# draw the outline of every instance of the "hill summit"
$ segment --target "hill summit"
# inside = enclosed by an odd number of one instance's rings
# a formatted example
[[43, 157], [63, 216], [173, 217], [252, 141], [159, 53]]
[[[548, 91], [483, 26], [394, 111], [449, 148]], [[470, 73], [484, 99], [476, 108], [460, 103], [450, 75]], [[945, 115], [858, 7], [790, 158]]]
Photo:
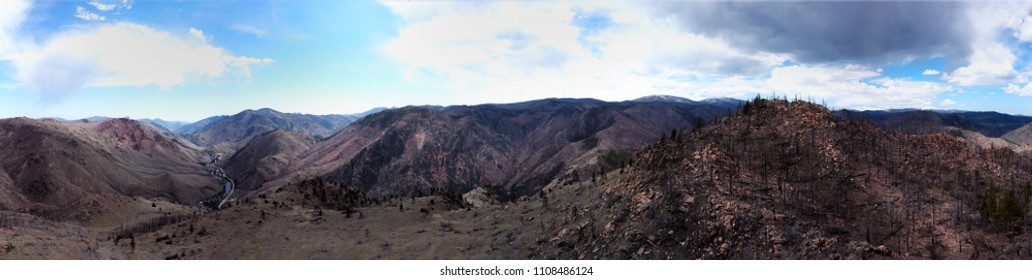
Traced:
[[945, 135], [912, 135], [889, 133], [872, 125], [835, 118], [828, 109], [808, 102], [754, 99], [735, 114], [695, 131], [677, 131], [639, 150], [634, 163], [601, 179], [601, 208], [586, 200], [580, 207], [585, 213], [570, 224], [583, 225], [556, 233], [552, 239], [571, 248], [555, 257], [607, 256], [613, 258], [685, 259], [704, 258], [758, 259], [975, 258], [1008, 258], [1032, 255], [1026, 215], [1032, 192], [1032, 161], [1008, 149], [974, 149], [960, 139]]

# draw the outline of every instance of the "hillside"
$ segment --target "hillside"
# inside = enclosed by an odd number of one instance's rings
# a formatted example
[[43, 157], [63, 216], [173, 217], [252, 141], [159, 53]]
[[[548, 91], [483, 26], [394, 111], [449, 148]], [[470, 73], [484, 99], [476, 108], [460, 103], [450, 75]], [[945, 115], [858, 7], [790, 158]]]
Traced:
[[1013, 130], [1002, 136], [1001, 138], [1005, 139], [1015, 144], [1020, 145], [1027, 145], [1032, 144], [1032, 122], [1024, 126]]
[[903, 258], [926, 259], [951, 258], [1024, 258], [1032, 254], [1027, 228], [1032, 161], [1007, 149], [974, 150], [960, 139], [943, 135], [910, 135], [886, 132], [876, 127], [835, 118], [826, 108], [804, 102], [764, 101], [750, 103], [750, 109], [697, 131], [680, 133], [642, 148], [633, 163], [600, 184], [602, 207], [591, 207], [588, 200], [575, 207], [583, 212], [550, 240], [560, 248], [553, 258], [733, 259], [832, 259]]
[[72, 123], [15, 118], [0, 120], [0, 179], [0, 210], [29, 213], [52, 220], [64, 220], [74, 218], [84, 221], [89, 220], [89, 209], [101, 195], [135, 196], [190, 205], [214, 190], [209, 186], [212, 182], [200, 165], [200, 152], [190, 149], [174, 140], [145, 128], [136, 121], [124, 119], [111, 119], [98, 124]]
[[310, 147], [315, 141], [309, 137], [277, 129], [255, 136], [243, 147], [224, 163], [226, 174], [232, 178], [236, 178], [238, 191], [246, 192], [256, 189], [266, 182], [274, 179], [278, 175], [283, 173], [289, 163]]
[[158, 156], [182, 159], [179, 161], [191, 162], [198, 161], [197, 157], [197, 151], [189, 148], [189, 144], [184, 145], [177, 139], [154, 130], [149, 124], [133, 120], [122, 118], [105, 120], [95, 126], [95, 131], [121, 144], [128, 146], [133, 150], [152, 157]]
[[266, 189], [278, 188], [290, 182], [290, 178], [309, 178], [323, 175], [327, 180], [364, 190], [372, 197], [407, 196], [441, 190], [462, 193], [477, 187], [485, 187], [504, 197], [512, 198], [533, 193], [555, 180], [578, 180], [602, 169], [607, 170], [625, 160], [629, 151], [657, 138], [673, 129], [691, 126], [696, 119], [705, 122], [727, 113], [727, 109], [716, 106], [657, 102], [633, 102], [611, 103], [594, 100], [560, 99], [547, 99], [522, 103], [448, 107], [438, 110], [422, 107], [410, 107], [388, 110], [365, 117], [315, 145], [292, 166], [288, 176], [266, 184]]

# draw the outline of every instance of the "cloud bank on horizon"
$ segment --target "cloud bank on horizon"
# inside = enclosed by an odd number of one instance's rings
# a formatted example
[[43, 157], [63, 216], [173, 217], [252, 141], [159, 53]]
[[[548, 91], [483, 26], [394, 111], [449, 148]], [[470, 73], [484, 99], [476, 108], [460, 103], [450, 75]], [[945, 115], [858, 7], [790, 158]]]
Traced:
[[[58, 4], [13, 0], [0, 7], [0, 74], [0, 92], [27, 92], [40, 99], [55, 103], [74, 95], [96, 94], [106, 88], [141, 88], [149, 94], [190, 94], [200, 84], [215, 92], [262, 80], [275, 81], [277, 85], [253, 89], [264, 103], [277, 98], [304, 100], [353, 100], [359, 95], [381, 95], [364, 107], [405, 105], [409, 103], [462, 104], [511, 102], [550, 97], [588, 97], [616, 101], [659, 93], [698, 99], [718, 97], [748, 98], [756, 94], [798, 96], [826, 102], [833, 107], [865, 109], [932, 108], [999, 111], [1032, 115], [1032, 86], [1029, 51], [1032, 41], [1032, 3], [1010, 2], [629, 2], [589, 1], [541, 2], [392, 1], [343, 7], [325, 2], [293, 2], [290, 6], [312, 6], [298, 13], [272, 2], [266, 12], [272, 19], [257, 23], [232, 12], [232, 5], [194, 3], [178, 9], [177, 21], [153, 22], [146, 20], [148, 2], [93, 0]], [[213, 22], [198, 11], [238, 17], [227, 22]], [[163, 3], [163, 12], [176, 14], [175, 3]], [[305, 105], [285, 103], [289, 110], [303, 111]], [[322, 105], [314, 114], [341, 109]], [[326, 28], [338, 24], [355, 29]], [[362, 31], [375, 26], [387, 31]]]

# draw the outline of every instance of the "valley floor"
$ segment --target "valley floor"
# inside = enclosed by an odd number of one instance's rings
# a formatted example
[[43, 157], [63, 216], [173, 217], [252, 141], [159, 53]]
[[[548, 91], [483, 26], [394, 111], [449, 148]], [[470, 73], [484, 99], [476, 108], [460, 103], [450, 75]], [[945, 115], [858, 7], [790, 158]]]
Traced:
[[[436, 196], [396, 199], [360, 208], [350, 216], [340, 211], [304, 206], [302, 195], [291, 192], [283, 192], [237, 204], [220, 211], [197, 214], [173, 223], [155, 228], [140, 227], [132, 237], [118, 236], [123, 227], [110, 230], [82, 225], [47, 221], [23, 214], [10, 214], [0, 229], [0, 259], [523, 259], [548, 257], [540, 253], [549, 249], [549, 233], [556, 232], [573, 220], [554, 214], [576, 210], [574, 195], [598, 196], [586, 182], [583, 187], [572, 187], [545, 205], [538, 199], [525, 199], [514, 203], [485, 205], [479, 208], [460, 208], [444, 203], [444, 198]], [[154, 220], [142, 219], [138, 223], [143, 224]]]

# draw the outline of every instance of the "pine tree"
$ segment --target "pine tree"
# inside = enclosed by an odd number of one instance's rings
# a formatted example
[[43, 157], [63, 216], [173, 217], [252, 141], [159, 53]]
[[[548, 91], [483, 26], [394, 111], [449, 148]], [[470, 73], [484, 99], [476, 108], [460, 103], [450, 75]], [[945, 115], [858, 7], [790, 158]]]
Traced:
[[1022, 219], [1024, 215], [1021, 205], [1016, 197], [1013, 192], [1007, 192], [1001, 202], [997, 210], [997, 214], [999, 222], [1009, 223], [1018, 221]]

